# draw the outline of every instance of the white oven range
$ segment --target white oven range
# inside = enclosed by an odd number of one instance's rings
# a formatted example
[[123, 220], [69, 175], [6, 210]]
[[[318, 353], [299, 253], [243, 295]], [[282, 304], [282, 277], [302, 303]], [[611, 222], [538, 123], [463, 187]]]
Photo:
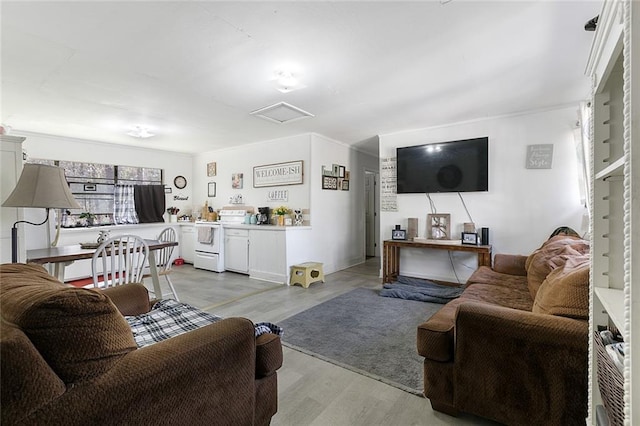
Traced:
[[201, 221], [195, 221], [195, 248], [194, 267], [216, 272], [224, 272], [224, 265], [223, 228], [220, 223]]

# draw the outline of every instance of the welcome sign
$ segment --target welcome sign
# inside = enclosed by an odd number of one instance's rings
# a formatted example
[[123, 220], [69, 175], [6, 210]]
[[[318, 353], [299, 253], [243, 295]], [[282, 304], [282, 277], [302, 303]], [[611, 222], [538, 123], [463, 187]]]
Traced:
[[254, 167], [253, 172], [253, 188], [286, 185], [303, 184], [303, 160], [289, 162]]

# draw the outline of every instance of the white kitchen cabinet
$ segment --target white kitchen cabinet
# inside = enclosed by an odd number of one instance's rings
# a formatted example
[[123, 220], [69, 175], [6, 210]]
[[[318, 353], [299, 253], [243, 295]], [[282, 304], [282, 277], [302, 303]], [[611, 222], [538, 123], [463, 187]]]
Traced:
[[194, 224], [190, 223], [186, 224], [180, 224], [180, 255], [184, 260], [187, 263], [193, 264], [195, 256], [195, 229]]
[[224, 234], [224, 242], [225, 270], [247, 274], [249, 273], [249, 231], [246, 229], [225, 229]]
[[285, 283], [287, 279], [286, 232], [281, 230], [250, 230], [249, 267], [250, 277], [275, 282]]
[[[26, 139], [23, 137], [0, 135], [1, 146], [0, 157], [1, 166], [0, 197], [0, 204], [4, 201], [14, 189], [22, 171], [23, 163], [22, 142]], [[19, 208], [5, 207], [0, 208], [0, 263], [7, 263], [11, 262], [11, 229], [14, 223], [23, 219], [23, 209]], [[17, 228], [18, 230], [18, 262], [25, 262], [25, 243], [24, 224], [19, 224]]]

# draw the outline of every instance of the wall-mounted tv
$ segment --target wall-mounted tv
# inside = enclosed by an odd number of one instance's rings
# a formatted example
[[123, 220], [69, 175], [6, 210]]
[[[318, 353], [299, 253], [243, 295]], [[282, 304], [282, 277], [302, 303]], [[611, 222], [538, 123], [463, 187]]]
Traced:
[[488, 136], [479, 138], [397, 148], [397, 194], [416, 193], [461, 192], [488, 191]]

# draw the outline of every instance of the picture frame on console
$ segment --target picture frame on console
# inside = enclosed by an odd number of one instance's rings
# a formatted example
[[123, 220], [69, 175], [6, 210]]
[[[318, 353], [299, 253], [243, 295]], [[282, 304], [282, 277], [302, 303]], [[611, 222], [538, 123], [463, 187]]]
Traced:
[[392, 232], [392, 240], [406, 240], [407, 238], [406, 230], [398, 229], [393, 229]]
[[450, 240], [450, 214], [437, 214], [427, 214], [427, 239], [444, 240]]
[[478, 235], [477, 233], [469, 232], [462, 232], [461, 241], [462, 244], [471, 245], [478, 245]]

